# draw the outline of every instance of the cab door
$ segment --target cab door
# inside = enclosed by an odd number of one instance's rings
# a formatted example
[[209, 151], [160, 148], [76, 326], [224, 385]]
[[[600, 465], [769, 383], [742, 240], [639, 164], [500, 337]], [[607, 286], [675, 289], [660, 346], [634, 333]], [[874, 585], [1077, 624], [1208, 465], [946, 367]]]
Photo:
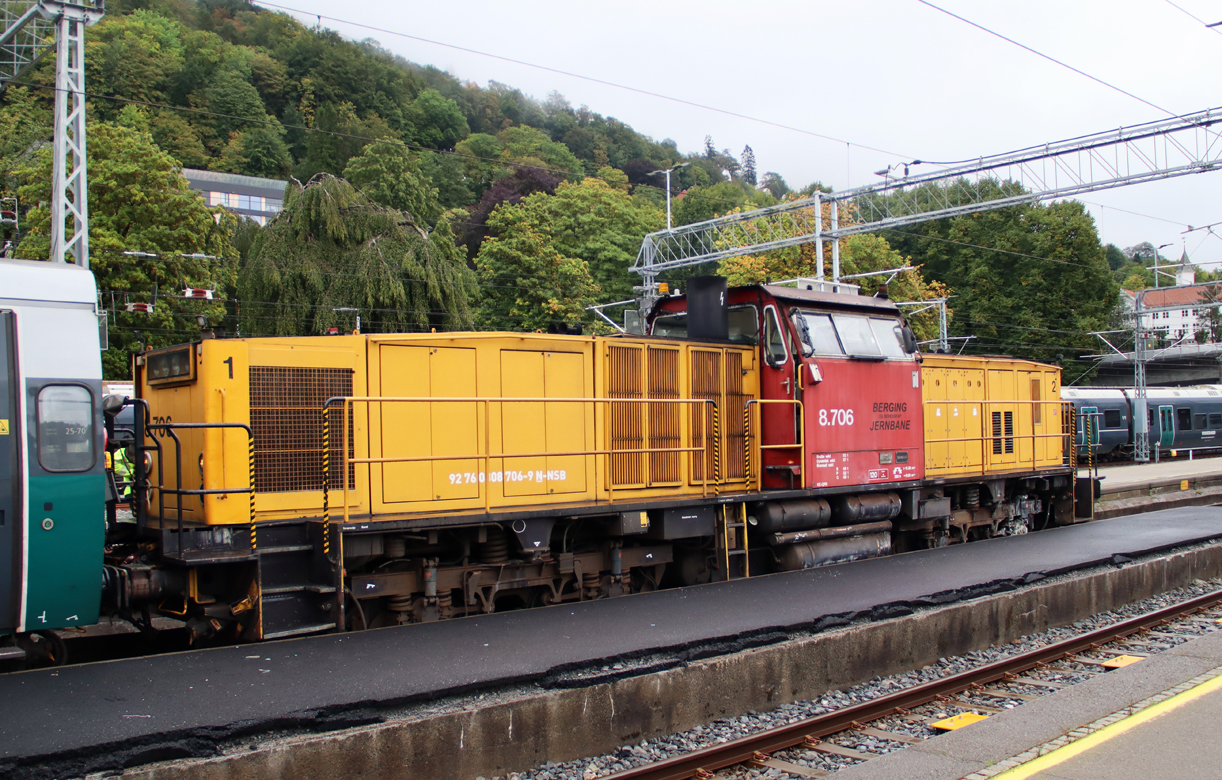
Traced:
[[1159, 446], [1163, 448], [1169, 448], [1173, 445], [1175, 433], [1175, 418], [1173, 406], [1168, 405], [1166, 406], [1159, 406], [1159, 411], [1160, 433]]
[[18, 622], [21, 577], [20, 546], [22, 480], [18, 445], [21, 433], [20, 418], [17, 409], [18, 389], [14, 332], [14, 317], [12, 311], [0, 311], [0, 631], [16, 629]]
[[[760, 345], [762, 355], [761, 380], [761, 398], [769, 400], [791, 400], [796, 399], [795, 356], [790, 354], [789, 341], [776, 305], [770, 304], [764, 308]], [[785, 445], [797, 445], [798, 410], [795, 403], [765, 403], [758, 416], [753, 415], [753, 420], [762, 420], [760, 443], [766, 446]], [[763, 450], [763, 486], [777, 488], [800, 487], [797, 474], [803, 455], [797, 446]]]

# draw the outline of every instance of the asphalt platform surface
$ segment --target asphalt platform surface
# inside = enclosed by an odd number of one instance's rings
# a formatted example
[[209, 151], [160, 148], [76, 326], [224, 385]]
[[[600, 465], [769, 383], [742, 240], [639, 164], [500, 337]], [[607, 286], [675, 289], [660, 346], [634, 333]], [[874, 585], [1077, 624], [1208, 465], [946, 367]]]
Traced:
[[387, 710], [415, 701], [510, 683], [564, 685], [565, 673], [582, 666], [599, 670], [611, 659], [649, 656], [660, 651], [705, 655], [783, 639], [787, 632], [819, 630], [862, 617], [887, 618], [922, 605], [942, 604], [1008, 589], [1052, 575], [1222, 537], [1222, 507], [1189, 507], [804, 571], [578, 604], [340, 635], [328, 635], [2, 675], [0, 689], [0, 777], [70, 776], [104, 768], [210, 753], [216, 741], [285, 728], [328, 730], [380, 721]]

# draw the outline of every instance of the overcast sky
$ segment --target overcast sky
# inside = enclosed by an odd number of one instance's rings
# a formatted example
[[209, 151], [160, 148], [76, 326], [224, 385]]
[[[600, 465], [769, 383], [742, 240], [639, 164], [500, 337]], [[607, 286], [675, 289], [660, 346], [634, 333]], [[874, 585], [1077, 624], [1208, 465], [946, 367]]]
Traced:
[[[672, 138], [685, 153], [699, 151], [707, 134], [737, 156], [746, 143], [754, 149], [759, 171], [777, 171], [795, 190], [817, 179], [840, 190], [878, 180], [871, 172], [899, 161], [964, 159], [1166, 118], [1167, 114], [913, 0], [698, 2], [620, 0], [614, 3], [531, 0], [462, 0], [452, 2], [277, 0], [311, 14], [324, 14], [323, 25], [354, 39], [374, 38], [390, 51], [483, 85], [496, 79], [543, 100], [553, 90], [657, 139]], [[939, 0], [936, 4], [1177, 114], [1222, 107], [1222, 27], [1208, 30], [1188, 13], [1210, 23], [1222, 21], [1222, 0], [1053, 0], [993, 1]], [[1222, 171], [1085, 195], [1104, 240], [1123, 247], [1149, 240], [1177, 259], [1182, 245], [1197, 263], [1222, 265], [1222, 239], [1202, 231], [1182, 235], [1188, 226], [1222, 221]], [[668, 100], [334, 21], [327, 15], [624, 85], [847, 141], [852, 145]], [[310, 25], [316, 18], [293, 14]]]

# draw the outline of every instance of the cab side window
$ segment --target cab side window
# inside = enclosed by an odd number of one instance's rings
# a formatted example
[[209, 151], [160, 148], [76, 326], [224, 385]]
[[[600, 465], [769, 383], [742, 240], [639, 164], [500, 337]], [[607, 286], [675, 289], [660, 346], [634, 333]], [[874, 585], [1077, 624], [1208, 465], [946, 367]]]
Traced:
[[785, 364], [787, 357], [784, 335], [779, 323], [775, 308], [770, 306], [765, 309], [764, 320], [764, 344], [765, 356], [769, 365], [776, 367]]
[[48, 385], [40, 390], [37, 397], [37, 433], [39, 462], [46, 471], [61, 472], [90, 470], [96, 461], [93, 398], [92, 393], [85, 387], [77, 385]]

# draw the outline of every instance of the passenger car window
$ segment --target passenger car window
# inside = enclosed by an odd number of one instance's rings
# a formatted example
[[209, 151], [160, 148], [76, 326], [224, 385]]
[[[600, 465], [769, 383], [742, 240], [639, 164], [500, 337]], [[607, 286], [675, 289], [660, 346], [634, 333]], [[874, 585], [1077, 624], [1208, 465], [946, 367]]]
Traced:
[[877, 343], [885, 357], [904, 357], [908, 354], [904, 351], [903, 339], [900, 323], [895, 320], [871, 318], [870, 325]]
[[48, 471], [86, 471], [94, 465], [95, 455], [92, 394], [87, 388], [77, 385], [49, 385], [41, 389], [37, 397], [38, 455], [40, 464]]
[[1104, 418], [1103, 427], [1108, 428], [1117, 428], [1121, 427], [1121, 415], [1119, 410], [1104, 410]]
[[1192, 414], [1190, 409], [1186, 408], [1176, 408], [1177, 418], [1176, 423], [1179, 430], [1192, 430]]
[[1196, 429], [1200, 430], [1206, 428], [1206, 415], [1203, 413], [1194, 414], [1193, 423]]
[[834, 314], [833, 319], [842, 345], [846, 354], [851, 355], [877, 356], [883, 354], [876, 342], [870, 326], [868, 318], [850, 315]]
[[1222, 427], [1222, 413], [1210, 413], [1208, 417], [1209, 426], [1213, 428]]

